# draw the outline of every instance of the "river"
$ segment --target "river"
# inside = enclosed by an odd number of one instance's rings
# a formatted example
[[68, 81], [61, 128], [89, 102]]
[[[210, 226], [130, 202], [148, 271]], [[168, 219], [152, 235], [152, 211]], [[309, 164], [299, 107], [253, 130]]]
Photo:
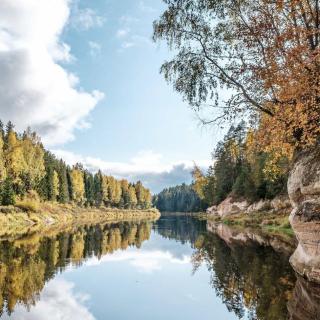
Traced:
[[2, 236], [0, 244], [0, 297], [1, 319], [30, 320], [65, 320], [146, 319], [187, 320], [270, 319], [279, 320], [283, 319], [310, 320], [320, 319], [319, 299], [320, 288], [295, 275], [289, 263], [289, 257], [295, 247], [294, 240], [285, 236], [259, 234], [252, 231], [236, 229], [223, 225], [218, 226], [187, 216], [164, 215], [156, 222], [131, 222], [75, 227], [62, 231], [53, 231], [43, 235], [34, 232], [17, 237], [10, 235]]

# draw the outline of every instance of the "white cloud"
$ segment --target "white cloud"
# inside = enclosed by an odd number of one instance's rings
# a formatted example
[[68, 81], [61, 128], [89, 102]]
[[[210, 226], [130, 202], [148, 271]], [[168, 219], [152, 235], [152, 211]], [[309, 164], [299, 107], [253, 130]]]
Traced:
[[59, 62], [69, 62], [73, 60], [70, 46], [60, 40], [61, 33], [68, 22], [70, 13], [69, 0], [27, 0], [0, 0], [0, 108], [2, 121], [12, 120], [19, 131], [31, 126], [43, 137], [43, 141], [49, 145], [59, 144], [74, 139], [74, 129], [84, 128], [88, 126], [87, 117], [104, 95], [100, 91], [86, 92], [78, 87], [79, 79], [60, 65]]
[[88, 30], [94, 27], [102, 27], [104, 24], [106, 20], [105, 18], [97, 14], [93, 9], [89, 8], [79, 9], [78, 6], [75, 6], [72, 16], [72, 25], [76, 28], [80, 30]]
[[100, 44], [96, 42], [92, 41], [89, 41], [88, 43], [90, 50], [90, 52], [89, 50], [91, 56], [94, 57], [95, 57], [101, 53], [101, 48], [102, 48]]
[[83, 304], [90, 298], [84, 294], [74, 293], [74, 284], [61, 279], [56, 279], [49, 282], [45, 287], [40, 296], [40, 300], [28, 310], [23, 305], [17, 305], [13, 313], [9, 316], [5, 314], [1, 317], [4, 319], [19, 320], [23, 319], [26, 320], [72, 320], [76, 319], [87, 320], [94, 320], [95, 318]]
[[135, 46], [135, 43], [129, 41], [125, 41], [121, 44], [121, 48], [123, 49], [127, 49], [132, 47]]
[[168, 172], [176, 165], [183, 164], [187, 167], [192, 168], [194, 162], [190, 161], [182, 161], [178, 163], [173, 163], [165, 164], [163, 160], [163, 156], [161, 154], [155, 153], [152, 151], [144, 151], [140, 152], [135, 156], [127, 163], [121, 162], [110, 162], [97, 158], [90, 157], [86, 157], [64, 150], [58, 150], [53, 150], [57, 157], [64, 159], [68, 164], [72, 165], [78, 162], [80, 162], [86, 167], [92, 171], [96, 171], [100, 169], [106, 173], [109, 173], [118, 176], [130, 176], [135, 174], [152, 173], [161, 173], [165, 171]]
[[74, 56], [71, 53], [71, 48], [68, 44], [64, 43], [56, 43], [58, 44], [51, 49], [51, 54], [53, 59], [58, 62], [58, 61], [70, 63], [76, 60]]
[[144, 273], [152, 273], [162, 269], [164, 265], [171, 264], [190, 264], [190, 256], [184, 256], [180, 259], [175, 257], [168, 251], [162, 251], [158, 250], [150, 251], [138, 251], [129, 249], [125, 251], [118, 251], [110, 255], [106, 255], [99, 259], [95, 257], [85, 262], [85, 265], [90, 266], [94, 266], [99, 265], [102, 263], [123, 262], [127, 262], [132, 266], [138, 271]]
[[125, 15], [125, 16], [120, 17], [119, 22], [120, 26], [116, 33], [116, 37], [120, 40], [121, 44], [120, 43], [121, 48], [119, 51], [121, 52], [132, 47], [138, 46], [141, 45], [150, 45], [154, 46], [153, 41], [152, 43], [151, 38], [146, 37], [146, 36], [134, 33], [135, 27], [139, 24], [140, 20], [132, 16]]
[[[100, 169], [106, 174], [112, 175], [118, 178], [125, 178], [131, 181], [141, 180], [144, 184], [154, 192], [160, 192], [164, 187], [171, 186], [183, 183], [191, 183], [191, 175], [190, 173], [194, 163], [193, 161], [183, 160], [176, 162], [166, 163], [162, 155], [151, 151], [144, 151], [140, 152], [127, 163], [119, 162], [110, 162], [97, 158], [81, 156], [65, 150], [58, 149], [56, 150], [51, 150], [57, 155], [56, 156], [65, 160], [70, 165], [80, 162], [90, 171], [95, 172]], [[210, 165], [210, 161], [195, 161], [200, 166], [206, 168]]]
[[131, 30], [127, 28], [125, 29], [119, 29], [116, 34], [117, 37], [120, 38], [126, 37], [129, 33], [130, 31]]

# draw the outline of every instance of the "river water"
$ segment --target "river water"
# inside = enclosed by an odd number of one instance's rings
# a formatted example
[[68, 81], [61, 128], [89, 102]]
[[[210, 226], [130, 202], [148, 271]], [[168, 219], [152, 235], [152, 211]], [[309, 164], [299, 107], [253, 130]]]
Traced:
[[222, 225], [218, 226], [186, 216], [163, 216], [157, 222], [121, 223], [69, 228], [62, 232], [56, 230], [41, 236], [35, 232], [18, 237], [7, 235], [3, 237], [0, 243], [0, 295], [1, 319], [32, 320], [60, 320], [151, 319], [182, 320], [275, 319], [302, 319], [309, 320], [320, 319], [319, 306], [320, 289], [295, 275], [288, 261], [295, 246], [294, 240], [290, 237], [265, 235], [246, 230], [233, 229]]

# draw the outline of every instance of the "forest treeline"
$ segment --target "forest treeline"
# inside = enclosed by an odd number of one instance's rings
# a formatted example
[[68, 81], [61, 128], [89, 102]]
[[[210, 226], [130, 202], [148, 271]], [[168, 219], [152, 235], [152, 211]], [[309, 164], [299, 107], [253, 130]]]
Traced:
[[62, 203], [74, 203], [81, 206], [102, 206], [129, 209], [145, 209], [150, 208], [152, 199], [150, 191], [143, 186], [141, 182], [133, 183], [129, 183], [126, 179], [118, 180], [111, 176], [105, 175], [100, 171], [94, 174], [87, 170], [79, 163], [71, 167], [67, 165], [63, 160], [57, 158], [49, 151], [45, 149], [36, 133], [28, 129], [21, 134], [17, 133], [14, 129], [14, 125], [9, 121], [5, 128], [0, 120], [0, 203], [3, 205], [22, 205], [27, 201], [50, 201]]
[[201, 210], [202, 206], [201, 199], [195, 191], [192, 185], [183, 184], [174, 187], [166, 188], [158, 194], [153, 197], [153, 204], [156, 208], [162, 212], [197, 212]]
[[231, 195], [236, 201], [245, 199], [250, 203], [263, 199], [273, 199], [276, 195], [286, 194], [287, 181], [291, 162], [291, 157], [282, 153], [280, 154], [272, 151], [268, 152], [261, 149], [257, 139], [253, 130], [247, 128], [245, 122], [241, 122], [239, 125], [231, 127], [223, 140], [219, 142], [213, 154], [213, 165], [209, 167], [208, 171], [204, 174], [196, 165], [193, 171], [193, 188], [201, 199], [208, 206], [217, 205]]
[[231, 127], [223, 140], [219, 142], [213, 154], [213, 163], [205, 173], [196, 165], [192, 171], [193, 181], [191, 185], [182, 185], [165, 189], [154, 197], [153, 203], [160, 211], [179, 212], [195, 212], [204, 210], [210, 206], [219, 204], [229, 196], [236, 200], [241, 200], [245, 199], [250, 203], [263, 199], [273, 199], [276, 195], [286, 194], [286, 189], [291, 157], [273, 152], [267, 152], [261, 149], [254, 131], [247, 127], [245, 122], [240, 122], [240, 124]]

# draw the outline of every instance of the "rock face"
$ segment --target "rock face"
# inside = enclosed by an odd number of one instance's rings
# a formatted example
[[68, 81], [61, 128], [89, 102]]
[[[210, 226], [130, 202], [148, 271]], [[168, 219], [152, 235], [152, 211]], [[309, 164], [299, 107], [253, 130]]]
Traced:
[[261, 200], [250, 205], [246, 200], [242, 201], [235, 201], [230, 195], [222, 202], [217, 206], [213, 206], [207, 209], [207, 213], [211, 215], [216, 215], [222, 217], [224, 217], [235, 214], [244, 213], [250, 214], [250, 213], [262, 211], [270, 211], [291, 210], [292, 207], [289, 198], [286, 196], [279, 196], [271, 200]]
[[285, 210], [289, 209], [290, 210], [292, 209], [292, 205], [290, 200], [288, 196], [278, 196], [271, 200], [270, 205], [271, 205], [271, 209], [275, 211]]
[[213, 207], [209, 207], [206, 211], [207, 214], [214, 215], [218, 215], [217, 208], [217, 206], [211, 206]]
[[288, 181], [288, 194], [292, 203], [293, 209], [290, 215], [290, 222], [297, 237], [299, 243], [297, 248], [290, 260], [293, 267], [298, 273], [306, 277], [311, 281], [320, 282], [320, 147], [318, 149], [305, 153], [299, 155], [291, 172]]
[[221, 217], [225, 217], [233, 214], [237, 214], [241, 213], [246, 212], [249, 206], [249, 204], [246, 200], [242, 201], [234, 201], [232, 197], [230, 196], [229, 196], [222, 202], [217, 206], [213, 206], [207, 209], [207, 213], [213, 215], [217, 215]]
[[243, 212], [245, 212], [249, 206], [248, 202], [246, 200], [242, 201], [232, 201], [234, 200], [230, 197], [227, 197], [225, 200], [218, 205], [217, 210], [218, 214], [222, 217], [225, 217], [229, 215], [236, 214]]
[[250, 205], [247, 210], [248, 213], [262, 211], [269, 211], [271, 208], [271, 201], [269, 200], [262, 200], [261, 198], [261, 200]]

